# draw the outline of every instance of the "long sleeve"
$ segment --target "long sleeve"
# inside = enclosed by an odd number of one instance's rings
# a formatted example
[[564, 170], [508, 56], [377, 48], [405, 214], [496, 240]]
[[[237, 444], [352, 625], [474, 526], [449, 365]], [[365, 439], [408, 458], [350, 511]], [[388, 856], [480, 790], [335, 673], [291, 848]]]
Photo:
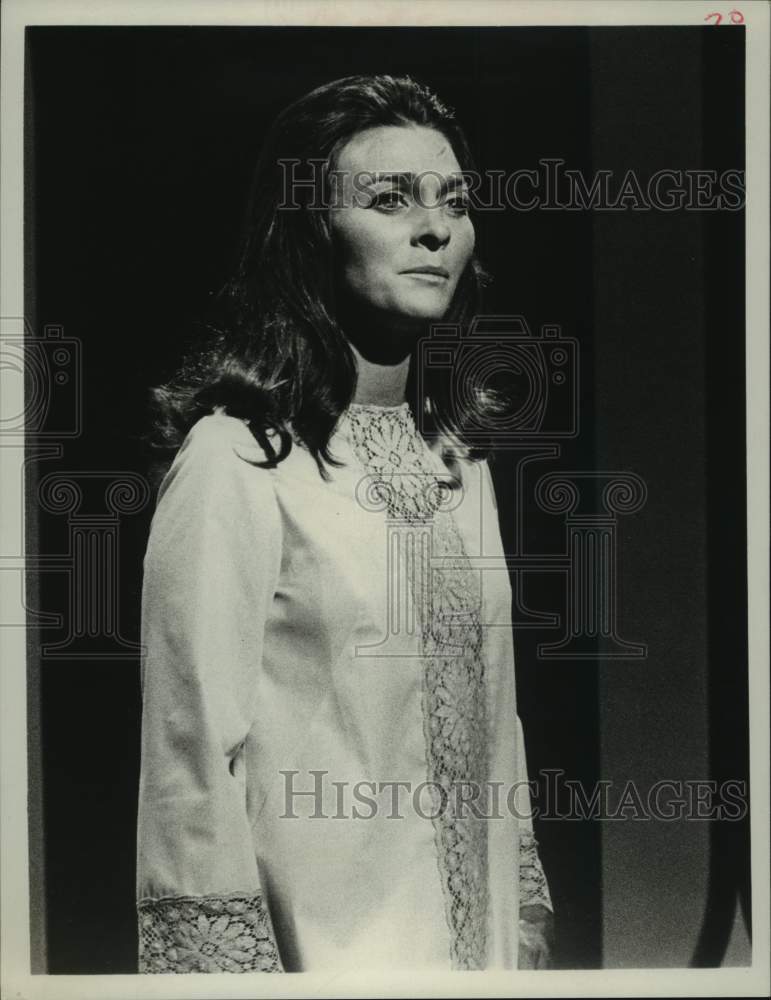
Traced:
[[142, 602], [142, 745], [138, 819], [137, 890], [140, 972], [282, 971], [282, 966], [260, 878], [248, 814], [243, 749], [253, 723], [257, 704], [265, 623], [275, 592], [281, 560], [281, 524], [270, 471], [248, 462], [264, 457], [243, 422], [222, 413], [202, 418], [190, 432], [161, 485], [145, 557]]
[[541, 904], [553, 913], [553, 908], [548, 884], [538, 852], [538, 843], [533, 832], [532, 817], [529, 813], [530, 800], [529, 792], [525, 787], [528, 777], [523, 727], [519, 716], [517, 716], [517, 736], [518, 744], [519, 780], [522, 784], [523, 792], [527, 797], [528, 809], [523, 811], [518, 821], [519, 825], [519, 907]]

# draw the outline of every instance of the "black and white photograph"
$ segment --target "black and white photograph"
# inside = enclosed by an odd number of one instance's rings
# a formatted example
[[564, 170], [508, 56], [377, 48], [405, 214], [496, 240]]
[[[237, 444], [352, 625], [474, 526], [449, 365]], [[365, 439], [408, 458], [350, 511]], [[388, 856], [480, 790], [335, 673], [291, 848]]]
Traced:
[[440, 3], [48, 2], [10, 0], [2, 6], [1, 546], [3, 991], [8, 997], [453, 996], [767, 996], [769, 991], [768, 537], [769, 9], [765, 3]]

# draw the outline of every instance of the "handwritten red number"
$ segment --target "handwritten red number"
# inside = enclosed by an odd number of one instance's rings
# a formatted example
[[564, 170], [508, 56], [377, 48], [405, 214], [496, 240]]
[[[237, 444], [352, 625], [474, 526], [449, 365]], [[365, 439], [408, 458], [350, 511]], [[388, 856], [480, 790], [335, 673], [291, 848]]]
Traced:
[[[741, 24], [745, 23], [745, 19], [743, 13], [735, 8], [728, 13], [732, 24]], [[723, 13], [715, 12], [705, 16], [704, 19], [706, 21], [712, 18], [717, 19], [712, 23], [719, 25], [723, 19]]]

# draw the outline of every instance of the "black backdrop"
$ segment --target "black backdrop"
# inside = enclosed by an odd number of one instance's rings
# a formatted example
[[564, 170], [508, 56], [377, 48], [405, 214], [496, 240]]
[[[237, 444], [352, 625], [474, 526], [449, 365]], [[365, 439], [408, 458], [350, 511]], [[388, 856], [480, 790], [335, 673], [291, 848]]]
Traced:
[[[83, 433], [67, 441], [60, 457], [41, 460], [34, 472], [147, 472], [137, 433], [143, 419], [144, 389], [169, 375], [194, 323], [225, 278], [232, 256], [250, 175], [267, 123], [289, 101], [332, 77], [361, 72], [409, 73], [429, 83], [457, 111], [482, 169], [535, 168], [540, 158], [558, 157], [588, 177], [592, 172], [596, 98], [631, 99], [636, 81], [620, 72], [600, 74], [590, 58], [590, 41], [609, 31], [651, 46], [666, 31], [671, 53], [680, 44], [700, 47], [704, 79], [692, 82], [726, 112], [705, 125], [704, 162], [660, 163], [659, 167], [742, 167], [741, 95], [743, 30], [706, 37], [705, 29], [323, 28], [53, 28], [28, 28], [27, 175], [27, 318], [36, 337], [51, 323], [82, 343]], [[40, 653], [38, 642], [58, 639], [56, 629], [40, 629], [30, 640], [32, 898], [44, 914], [32, 936], [51, 973], [134, 972], [134, 849], [140, 705], [136, 656], [56, 659]], [[596, 249], [593, 212], [504, 212], [480, 217], [477, 247], [494, 276], [488, 310], [522, 314], [534, 330], [550, 322], [581, 342], [581, 434], [562, 448], [564, 468], [594, 468], [596, 431], [595, 289], [597, 281], [614, 282], [620, 262]], [[555, 767], [588, 784], [601, 777], [598, 677], [592, 663], [537, 662], [535, 646], [555, 635], [524, 628], [517, 632], [518, 687], [531, 773]], [[602, 963], [602, 854], [597, 823], [537, 824], [558, 918], [559, 966], [593, 968]], [[742, 582], [743, 493], [727, 485], [743, 478], [743, 356], [739, 351], [722, 370], [712, 415], [715, 434], [730, 437], [733, 468], [713, 467], [713, 499], [727, 528], [715, 543], [729, 575], [713, 606], [732, 593], [733, 633], [721, 614], [714, 618], [709, 642], [741, 650]], [[706, 337], [718, 342], [727, 322], [742, 341], [742, 216], [716, 217], [702, 224], [711, 267], [724, 277], [710, 326], [686, 330], [681, 350]], [[137, 642], [141, 562], [151, 508], [120, 519], [118, 627], [124, 639]], [[734, 713], [713, 720], [713, 738], [739, 748], [724, 769], [732, 776], [744, 765], [746, 691], [730, 684]], [[64, 574], [48, 573], [29, 583], [31, 607], [66, 612], [69, 585]], [[40, 553], [63, 551], [62, 519], [30, 507]], [[505, 457], [494, 465], [505, 542], [511, 543], [514, 485]], [[669, 135], [678, 130], [679, 104], [662, 92], [656, 111]], [[533, 580], [527, 597], [532, 606], [553, 607], [554, 582]], [[527, 542], [532, 551], [554, 550], [555, 537], [534, 518]], [[687, 271], [658, 292], [661, 317], [692, 277]], [[719, 960], [725, 932], [706, 929], [701, 961]], [[635, 134], [634, 116], [614, 120], [621, 145]], [[731, 878], [730, 893], [747, 871], [742, 861]], [[635, 309], [631, 303], [627, 322], [634, 337]], [[646, 441], [642, 421], [630, 432]], [[722, 444], [712, 436], [714, 461]], [[636, 225], [632, 212], [619, 225]]]

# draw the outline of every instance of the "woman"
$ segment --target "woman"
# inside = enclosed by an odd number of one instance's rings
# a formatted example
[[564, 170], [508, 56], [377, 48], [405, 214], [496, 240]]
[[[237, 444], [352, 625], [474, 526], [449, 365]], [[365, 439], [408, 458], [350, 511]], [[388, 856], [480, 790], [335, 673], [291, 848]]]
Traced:
[[417, 343], [437, 320], [465, 325], [474, 314], [483, 273], [474, 256], [474, 232], [461, 175], [473, 167], [466, 142], [449, 109], [412, 79], [350, 77], [319, 88], [284, 110], [271, 130], [257, 166], [242, 253], [226, 295], [230, 315], [212, 344], [188, 361], [175, 381], [156, 391], [161, 437], [177, 454], [161, 485], [145, 560], [143, 599], [143, 734], [138, 841], [138, 897], [141, 972], [296, 971], [344, 967], [483, 968], [546, 967], [551, 905], [528, 814], [524, 744], [516, 709], [508, 575], [475, 569], [470, 558], [503, 556], [489, 472], [468, 428], [495, 417], [493, 402], [471, 383], [459, 386], [443, 369], [417, 366]]

